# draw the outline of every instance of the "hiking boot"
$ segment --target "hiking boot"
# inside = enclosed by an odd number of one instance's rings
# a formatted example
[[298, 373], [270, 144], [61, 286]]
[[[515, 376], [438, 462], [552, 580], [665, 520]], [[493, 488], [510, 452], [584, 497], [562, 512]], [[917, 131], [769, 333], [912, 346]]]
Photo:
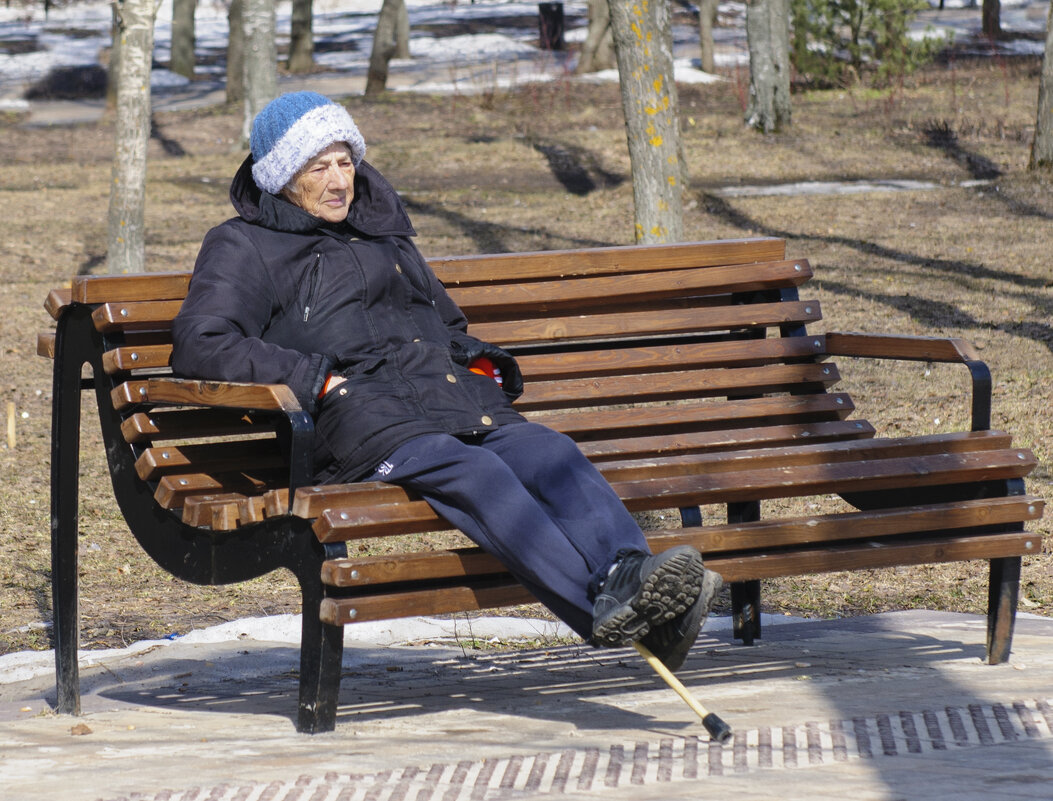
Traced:
[[599, 646], [614, 647], [629, 644], [647, 635], [653, 626], [668, 622], [688, 611], [702, 590], [704, 569], [700, 552], [689, 546], [679, 546], [656, 555], [632, 551], [619, 561], [599, 589], [593, 607], [592, 643]]
[[682, 666], [702, 627], [715, 600], [723, 585], [721, 577], [713, 571], [705, 568], [700, 595], [685, 613], [666, 623], [653, 627], [650, 633], [639, 640], [673, 673]]

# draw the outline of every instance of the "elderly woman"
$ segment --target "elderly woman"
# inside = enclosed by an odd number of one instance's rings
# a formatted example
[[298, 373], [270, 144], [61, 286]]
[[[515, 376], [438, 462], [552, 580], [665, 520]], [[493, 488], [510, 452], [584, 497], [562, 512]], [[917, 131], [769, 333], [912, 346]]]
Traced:
[[[178, 374], [206, 379], [287, 384], [316, 421], [315, 480], [320, 483], [382, 480], [415, 490], [443, 517], [496, 557], [553, 612], [594, 646], [617, 646], [641, 640], [673, 670], [681, 665], [721, 584], [694, 548], [680, 547], [652, 556], [639, 527], [609, 486], [568, 437], [524, 419], [511, 405], [523, 386], [514, 358], [502, 349], [469, 336], [466, 321], [411, 240], [415, 232], [399, 197], [379, 172], [363, 160], [366, 143], [345, 108], [314, 92], [297, 92], [274, 99], [253, 121], [250, 154], [233, 179], [230, 196], [238, 215], [211, 230], [204, 239], [184, 305], [175, 322], [173, 366]], [[491, 364], [501, 371], [502, 385], [488, 374]]]

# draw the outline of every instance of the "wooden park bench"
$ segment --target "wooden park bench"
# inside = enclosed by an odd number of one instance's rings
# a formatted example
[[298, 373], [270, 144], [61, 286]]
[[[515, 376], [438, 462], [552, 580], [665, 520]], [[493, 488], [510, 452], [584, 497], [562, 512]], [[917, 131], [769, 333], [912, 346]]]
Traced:
[[[760, 579], [824, 572], [978, 559], [990, 560], [987, 659], [997, 664], [1009, 658], [1022, 555], [1041, 552], [1039, 537], [1024, 528], [1043, 514], [1043, 500], [1025, 494], [1024, 478], [1037, 464], [1032, 452], [1012, 445], [1009, 435], [989, 429], [991, 386], [988, 369], [961, 339], [809, 332], [821, 319], [819, 303], [798, 293], [813, 273], [806, 259], [786, 260], [783, 240], [760, 238], [734, 241], [446, 258], [431, 263], [471, 321], [470, 332], [516, 353], [528, 385], [517, 405], [527, 416], [573, 436], [633, 512], [679, 509], [683, 526], [647, 533], [655, 550], [690, 542], [730, 584], [736, 637], [748, 643], [760, 635]], [[170, 325], [187, 290], [190, 273], [76, 277], [71, 288], [54, 290], [45, 303], [58, 328], [40, 336], [39, 353], [54, 358], [52, 470], [54, 624], [59, 712], [78, 711], [77, 532], [81, 391], [94, 389], [116, 499], [133, 535], [157, 564], [186, 581], [211, 585], [244, 581], [284, 566], [299, 578], [303, 611], [298, 728], [309, 733], [335, 726], [344, 624], [405, 616], [443, 614], [533, 602], [497, 561], [475, 548], [428, 550], [397, 544], [382, 555], [349, 555], [347, 541], [449, 529], [422, 500], [384, 483], [310, 486], [313, 423], [285, 386], [238, 385], [170, 377]], [[879, 438], [870, 422], [853, 417], [853, 400], [840, 390], [836, 356], [960, 363], [971, 375], [971, 431], [923, 436]], [[761, 502], [792, 498], [827, 503], [832, 495], [848, 501], [835, 509], [761, 518]], [[705, 524], [701, 507], [726, 506], [726, 522]]]

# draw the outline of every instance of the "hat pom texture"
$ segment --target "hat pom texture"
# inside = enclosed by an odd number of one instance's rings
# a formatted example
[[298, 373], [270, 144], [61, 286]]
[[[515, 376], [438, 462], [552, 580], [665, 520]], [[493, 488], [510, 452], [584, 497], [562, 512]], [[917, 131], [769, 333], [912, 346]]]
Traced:
[[364, 157], [366, 148], [363, 136], [344, 107], [317, 93], [305, 91], [285, 94], [272, 101], [259, 112], [253, 123], [250, 139], [250, 147], [254, 161], [252, 172], [256, 184], [261, 190], [277, 195], [310, 159], [335, 142], [346, 142], [351, 150], [353, 163], [357, 167]]

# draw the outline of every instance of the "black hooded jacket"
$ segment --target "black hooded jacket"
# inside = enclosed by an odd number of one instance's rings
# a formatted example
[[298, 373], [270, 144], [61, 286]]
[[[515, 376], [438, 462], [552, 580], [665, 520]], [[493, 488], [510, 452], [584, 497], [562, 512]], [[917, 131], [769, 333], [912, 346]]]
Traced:
[[[355, 176], [355, 198], [345, 223], [331, 225], [281, 198], [259, 191], [251, 177], [251, 155], [237, 172], [231, 187], [231, 200], [239, 215], [210, 230], [203, 241], [185, 302], [174, 323], [172, 365], [177, 375], [212, 380], [287, 384], [316, 420], [315, 481], [350, 481], [369, 475], [396, 447], [419, 435], [435, 433], [470, 435], [523, 419], [497, 384], [454, 361], [451, 349], [478, 343], [466, 333], [467, 322], [410, 239], [415, 232], [396, 192], [374, 167], [362, 161]], [[317, 401], [326, 377], [333, 370], [347, 377], [347, 381]]]

